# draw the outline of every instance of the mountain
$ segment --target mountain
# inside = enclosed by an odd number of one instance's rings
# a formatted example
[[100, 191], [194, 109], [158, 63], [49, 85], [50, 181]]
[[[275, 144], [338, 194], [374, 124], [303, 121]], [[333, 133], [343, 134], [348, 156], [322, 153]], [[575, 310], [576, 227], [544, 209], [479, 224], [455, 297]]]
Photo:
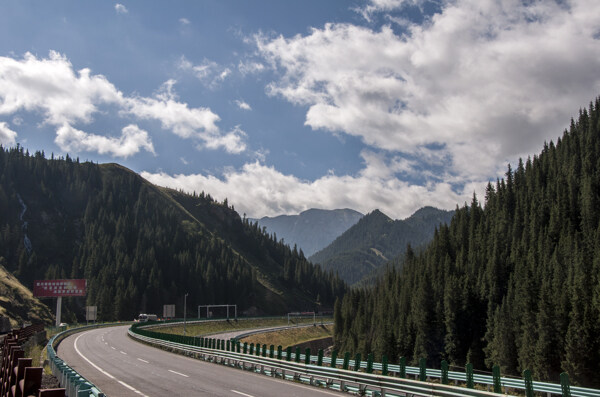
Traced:
[[381, 268], [384, 263], [404, 253], [409, 244], [414, 247], [422, 246], [433, 237], [434, 230], [442, 223], [446, 223], [450, 221], [453, 211], [445, 211], [430, 207], [424, 207], [405, 220], [393, 220], [378, 210], [369, 213], [325, 248], [310, 257], [311, 262], [321, 264], [324, 269], [333, 271], [338, 273], [340, 277], [350, 284], [354, 284]]
[[227, 202], [219, 203], [203, 192], [191, 195], [153, 185], [128, 169], [116, 164], [97, 164], [76, 160], [69, 157], [46, 159], [43, 151], [31, 154], [18, 146], [11, 149], [0, 148], [0, 256], [8, 269], [26, 286], [31, 287], [34, 279], [84, 278], [88, 280], [87, 298], [70, 298], [63, 300], [65, 321], [74, 321], [68, 315], [81, 317], [84, 305], [97, 305], [99, 320], [118, 320], [131, 319], [139, 312], [162, 314], [162, 304], [176, 304], [178, 317], [183, 314], [184, 295], [188, 293], [187, 306], [189, 313], [197, 313], [196, 304], [237, 304], [239, 312], [250, 311], [256, 313], [277, 314], [292, 310], [309, 310], [332, 307], [334, 301], [345, 289], [344, 283], [332, 275], [311, 264], [302, 254], [273, 239], [254, 223], [243, 220]]
[[406, 357], [408, 362], [417, 363], [420, 358], [426, 358], [428, 366], [439, 367], [442, 359], [461, 368], [469, 361], [476, 369], [488, 371], [497, 364], [503, 375], [518, 375], [528, 368], [536, 380], [558, 382], [561, 372], [567, 372], [572, 384], [600, 387], [600, 224], [600, 97], [588, 107], [580, 111], [579, 116], [556, 142], [544, 143], [540, 154], [518, 162], [514, 170], [510, 164], [503, 178], [487, 185], [484, 205], [474, 196], [470, 204], [457, 210], [450, 224], [439, 229], [428, 246], [420, 252], [406, 252], [401, 270], [391, 267], [388, 272], [373, 288], [350, 291], [336, 307], [336, 330], [334, 338], [340, 351], [374, 352], [376, 356]]
[[31, 291], [24, 286], [11, 274], [6, 270], [2, 264], [3, 260], [0, 260], [0, 317], [7, 317], [10, 321], [12, 327], [19, 327], [25, 322], [52, 324], [53, 318], [52, 311], [38, 299], [34, 297]]
[[297, 245], [298, 249], [301, 249], [305, 255], [309, 256], [330, 244], [333, 240], [357, 222], [364, 215], [356, 211], [349, 209], [326, 210], [318, 209], [309, 209], [297, 215], [282, 215], [275, 217], [264, 217], [257, 220], [259, 225], [267, 228], [267, 232], [275, 234], [278, 239], [283, 238], [286, 244], [292, 246]]

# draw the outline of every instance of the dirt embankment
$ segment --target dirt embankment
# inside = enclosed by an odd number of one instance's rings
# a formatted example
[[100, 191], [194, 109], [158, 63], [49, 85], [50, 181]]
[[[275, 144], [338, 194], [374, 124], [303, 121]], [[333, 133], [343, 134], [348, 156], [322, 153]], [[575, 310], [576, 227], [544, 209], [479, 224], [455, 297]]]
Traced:
[[303, 354], [306, 348], [310, 348], [311, 352], [311, 355], [315, 355], [319, 349], [323, 349], [326, 355], [330, 348], [333, 344], [333, 337], [325, 337], [327, 338], [318, 339], [305, 342], [292, 346], [292, 351], [296, 351], [295, 350], [298, 346]]

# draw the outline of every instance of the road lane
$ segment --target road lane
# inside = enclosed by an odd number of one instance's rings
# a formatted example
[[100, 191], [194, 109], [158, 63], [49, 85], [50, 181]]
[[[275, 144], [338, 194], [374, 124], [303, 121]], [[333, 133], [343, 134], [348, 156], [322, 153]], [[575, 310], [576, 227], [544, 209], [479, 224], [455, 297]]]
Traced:
[[339, 396], [343, 394], [270, 377], [250, 372], [198, 360], [154, 348], [135, 341], [127, 336], [128, 325], [108, 328], [101, 328], [71, 335], [60, 343], [57, 354], [70, 366], [101, 389], [108, 397], [209, 396], [229, 396], [236, 395], [258, 397], [283, 396], [290, 397], [299, 396]]

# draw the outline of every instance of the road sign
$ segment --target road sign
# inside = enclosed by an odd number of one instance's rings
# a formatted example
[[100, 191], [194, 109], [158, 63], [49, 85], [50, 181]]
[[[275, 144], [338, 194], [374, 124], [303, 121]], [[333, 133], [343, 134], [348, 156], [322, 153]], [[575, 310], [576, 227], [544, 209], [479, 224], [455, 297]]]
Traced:
[[60, 279], [58, 280], [35, 280], [34, 282], [33, 295], [37, 297], [52, 297], [75, 296], [86, 296], [86, 287], [87, 283], [85, 279]]

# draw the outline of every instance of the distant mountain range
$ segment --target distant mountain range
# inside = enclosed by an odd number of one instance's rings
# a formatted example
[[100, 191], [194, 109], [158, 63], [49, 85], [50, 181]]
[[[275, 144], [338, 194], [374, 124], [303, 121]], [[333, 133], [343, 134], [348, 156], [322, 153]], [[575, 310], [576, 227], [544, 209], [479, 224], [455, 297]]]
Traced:
[[274, 217], [264, 217], [260, 219], [253, 219], [252, 222], [258, 221], [260, 227], [265, 226], [269, 234], [276, 234], [277, 239], [284, 239], [284, 242], [292, 247], [296, 245], [307, 257], [326, 247], [345, 231], [358, 222], [364, 215], [351, 209], [339, 209], [333, 210], [313, 209], [309, 209], [297, 215], [282, 215]]
[[355, 284], [379, 269], [382, 265], [404, 253], [409, 243], [413, 247], [418, 247], [427, 243], [432, 239], [436, 227], [443, 223], [449, 223], [455, 211], [447, 211], [429, 207], [424, 207], [405, 220], [393, 220], [379, 210], [374, 211], [365, 216], [325, 248], [308, 258], [311, 262], [320, 264], [326, 270], [332, 270], [338, 273], [340, 277], [350, 284]]

